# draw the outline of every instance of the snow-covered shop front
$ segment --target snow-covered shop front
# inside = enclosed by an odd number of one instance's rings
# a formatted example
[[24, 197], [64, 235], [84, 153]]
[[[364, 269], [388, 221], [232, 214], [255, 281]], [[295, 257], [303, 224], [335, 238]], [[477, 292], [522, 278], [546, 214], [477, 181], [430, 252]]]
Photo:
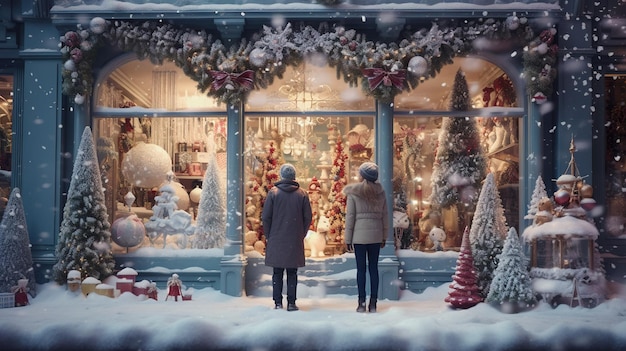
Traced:
[[[618, 141], [624, 136], [623, 99], [625, 92], [621, 22], [608, 14], [625, 12], [608, 6], [608, 1], [488, 1], [377, 1], [353, 0], [221, 2], [184, 1], [42, 0], [27, 4], [11, 1], [9, 17], [22, 29], [4, 28], [18, 37], [19, 47], [4, 51], [0, 83], [10, 79], [12, 101], [3, 135], [2, 167], [10, 177], [10, 187], [20, 187], [38, 281], [59, 279], [59, 262], [69, 265], [70, 260], [58, 256], [82, 250], [69, 237], [68, 223], [83, 211], [72, 193], [90, 185], [87, 169], [97, 169], [105, 217], [85, 220], [87, 226], [110, 226], [110, 250], [96, 255], [113, 257], [115, 271], [131, 267], [141, 278], [163, 285], [174, 272], [190, 287], [211, 287], [231, 295], [270, 293], [270, 270], [264, 266], [264, 232], [259, 220], [266, 192], [278, 178], [279, 165], [291, 162], [297, 169], [297, 181], [308, 192], [315, 216], [305, 243], [308, 267], [300, 270], [300, 282], [333, 293], [356, 294], [353, 254], [345, 253], [343, 239], [344, 185], [356, 181], [356, 168], [367, 160], [380, 164], [380, 179], [393, 206], [394, 227], [380, 256], [381, 298], [397, 299], [401, 288], [416, 291], [451, 281], [465, 228], [471, 226], [478, 196], [487, 174], [493, 174], [503, 210], [502, 219], [520, 233], [533, 222], [533, 191], [540, 176], [549, 184], [568, 167], [570, 141], [576, 138], [576, 160], [598, 203], [594, 217], [608, 276], [624, 280], [624, 148]], [[96, 150], [96, 162], [75, 163], [86, 153], [84, 143]]]

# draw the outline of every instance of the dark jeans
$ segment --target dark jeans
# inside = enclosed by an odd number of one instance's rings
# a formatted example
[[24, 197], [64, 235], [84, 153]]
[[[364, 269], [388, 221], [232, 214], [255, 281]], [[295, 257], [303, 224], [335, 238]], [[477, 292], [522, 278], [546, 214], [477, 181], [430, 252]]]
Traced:
[[287, 281], [287, 302], [290, 304], [295, 304], [296, 298], [297, 276], [297, 268], [278, 268], [274, 267], [273, 270], [272, 282], [273, 288], [273, 300], [277, 303], [282, 303], [283, 298], [282, 294], [283, 288], [283, 274], [286, 269]]
[[357, 276], [358, 298], [359, 302], [364, 302], [366, 298], [366, 291], [365, 287], [366, 279], [366, 267], [369, 272], [370, 282], [370, 287], [371, 299], [377, 299], [379, 283], [378, 261], [380, 252], [380, 243], [376, 243], [374, 244], [354, 244], [354, 251], [356, 260], [357, 272]]

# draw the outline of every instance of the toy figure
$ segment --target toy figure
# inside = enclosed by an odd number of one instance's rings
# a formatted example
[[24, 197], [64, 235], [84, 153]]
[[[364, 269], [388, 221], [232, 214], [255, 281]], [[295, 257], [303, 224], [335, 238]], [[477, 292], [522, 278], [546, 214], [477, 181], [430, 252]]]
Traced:
[[15, 295], [15, 307], [25, 306], [29, 304], [27, 293], [28, 290], [27, 285], [29, 281], [28, 279], [19, 279], [18, 281], [18, 285], [12, 287], [12, 291]]
[[182, 296], [182, 283], [180, 279], [179, 278], [178, 274], [173, 274], [168, 280], [167, 284], [168, 290], [168, 294], [166, 297], [166, 301], [170, 296], [174, 296], [175, 301], [178, 301], [178, 296]]
[[446, 234], [444, 230], [440, 228], [436, 227], [434, 227], [430, 230], [429, 234], [430, 238], [433, 243], [433, 245], [432, 250], [437, 251], [443, 251], [443, 243], [446, 239]]

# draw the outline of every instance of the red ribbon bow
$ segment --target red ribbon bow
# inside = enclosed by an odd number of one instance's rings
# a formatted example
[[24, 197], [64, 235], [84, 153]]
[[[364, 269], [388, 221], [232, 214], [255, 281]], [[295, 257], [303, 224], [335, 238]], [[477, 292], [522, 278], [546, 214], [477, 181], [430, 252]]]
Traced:
[[[250, 90], [254, 87], [253, 81], [254, 75], [254, 71], [250, 70], [247, 70], [241, 73], [230, 73], [222, 71], [215, 71], [211, 70], [210, 73], [213, 79], [212, 86], [213, 90], [217, 91], [224, 87], [230, 90], [235, 88], [240, 87], [245, 90]], [[230, 85], [231, 87], [227, 86]]]
[[404, 81], [406, 77], [406, 71], [402, 69], [393, 71], [387, 71], [381, 68], [367, 68], [362, 70], [364, 76], [368, 78], [369, 85], [371, 90], [375, 89], [382, 83], [386, 86], [394, 86], [400, 90], [402, 90], [404, 85]]

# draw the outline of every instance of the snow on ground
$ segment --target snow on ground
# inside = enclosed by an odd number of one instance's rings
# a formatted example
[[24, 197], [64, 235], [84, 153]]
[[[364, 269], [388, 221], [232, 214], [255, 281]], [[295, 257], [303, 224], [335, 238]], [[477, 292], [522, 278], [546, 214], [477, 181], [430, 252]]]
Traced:
[[377, 314], [355, 313], [356, 297], [344, 295], [324, 295], [319, 291], [299, 285], [297, 304], [301, 311], [272, 310], [273, 303], [270, 297], [231, 297], [209, 288], [194, 291], [192, 301], [165, 301], [166, 290], [159, 290], [159, 301], [124, 293], [116, 299], [94, 294], [86, 297], [69, 292], [65, 287], [50, 283], [39, 286], [38, 296], [26, 307], [0, 309], [0, 350], [311, 350], [453, 350], [457, 351], [476, 350], [626, 350], [626, 294], [619, 294], [592, 309], [562, 305], [554, 309], [542, 302], [533, 310], [515, 314], [506, 314], [484, 303], [467, 310], [453, 310], [443, 301], [448, 291], [447, 284], [416, 294], [403, 291], [398, 301], [380, 300]]

